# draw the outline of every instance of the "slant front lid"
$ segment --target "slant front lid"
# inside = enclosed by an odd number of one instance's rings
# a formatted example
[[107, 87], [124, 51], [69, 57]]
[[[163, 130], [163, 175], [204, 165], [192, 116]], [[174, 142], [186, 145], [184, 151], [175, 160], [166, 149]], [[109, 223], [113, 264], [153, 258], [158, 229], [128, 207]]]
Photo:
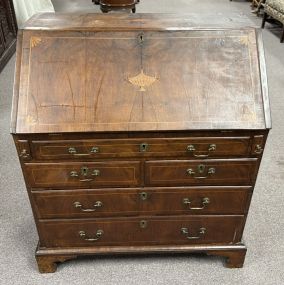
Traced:
[[14, 100], [14, 121], [11, 132], [20, 133], [122, 131], [220, 129], [263, 129], [269, 127], [269, 110], [264, 106], [267, 102], [266, 87], [261, 86], [266, 80], [264, 69], [260, 70], [263, 64], [262, 51], [260, 51], [256, 32], [253, 28], [235, 29], [186, 29], [170, 30], [143, 28], [117, 30], [114, 23], [114, 31], [105, 31], [88, 28], [88, 31], [68, 30], [48, 30], [26, 29], [19, 35], [18, 54]]

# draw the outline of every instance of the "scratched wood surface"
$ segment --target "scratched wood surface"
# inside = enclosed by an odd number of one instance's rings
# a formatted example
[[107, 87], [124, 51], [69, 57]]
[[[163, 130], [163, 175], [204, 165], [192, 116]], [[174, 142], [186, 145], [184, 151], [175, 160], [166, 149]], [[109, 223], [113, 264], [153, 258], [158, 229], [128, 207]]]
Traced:
[[[101, 16], [95, 15], [73, 16], [75, 24], [66, 27], [66, 22], [72, 22], [72, 15], [52, 15], [49, 22], [45, 20], [50, 16], [44, 15], [33, 18], [19, 35], [18, 51], [12, 126], [12, 133], [88, 132], [107, 131], [133, 131], [239, 129], [264, 129], [270, 127], [269, 109], [266, 94], [262, 93], [265, 88], [265, 75], [259, 57], [261, 53], [258, 36], [254, 28], [230, 29], [218, 29], [188, 28], [188, 22], [184, 18], [184, 30], [180, 19], [177, 28], [170, 28], [171, 20], [165, 26], [168, 30], [160, 27], [167, 21], [154, 15], [145, 16], [123, 16], [123, 22], [120, 15], [109, 17], [107, 28], [116, 27], [112, 32], [102, 29]], [[85, 23], [80, 33], [76, 26], [79, 19]], [[58, 28], [48, 28], [53, 21]], [[41, 29], [42, 23], [47, 23], [45, 29]], [[128, 22], [128, 29], [122, 25]], [[134, 25], [129, 24], [132, 18]], [[93, 24], [92, 30], [89, 22]]]

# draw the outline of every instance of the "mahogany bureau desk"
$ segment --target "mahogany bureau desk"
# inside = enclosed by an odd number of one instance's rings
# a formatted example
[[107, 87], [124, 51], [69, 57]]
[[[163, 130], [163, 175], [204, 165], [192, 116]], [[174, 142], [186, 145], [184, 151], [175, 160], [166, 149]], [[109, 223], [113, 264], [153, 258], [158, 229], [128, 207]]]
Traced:
[[22, 168], [39, 236], [36, 257], [40, 272], [55, 272], [57, 263], [83, 255], [104, 254], [199, 252], [224, 256], [228, 267], [243, 267], [246, 251], [242, 236], [249, 207], [268, 132], [271, 127], [264, 58], [261, 36], [254, 28], [193, 28], [189, 21], [173, 16], [154, 15], [42, 14], [34, 17], [19, 31], [11, 128]]

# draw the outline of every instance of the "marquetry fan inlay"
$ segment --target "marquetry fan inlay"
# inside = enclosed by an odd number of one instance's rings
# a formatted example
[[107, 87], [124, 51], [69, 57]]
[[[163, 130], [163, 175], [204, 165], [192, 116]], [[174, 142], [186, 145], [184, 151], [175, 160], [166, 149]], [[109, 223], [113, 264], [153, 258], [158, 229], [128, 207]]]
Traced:
[[32, 37], [31, 40], [31, 47], [33, 48], [37, 46], [37, 45], [41, 43], [42, 39], [38, 37]]
[[140, 88], [139, 91], [144, 92], [146, 91], [146, 87], [148, 87], [155, 83], [158, 79], [155, 75], [155, 77], [146, 75], [142, 69], [140, 73], [136, 76], [127, 78], [129, 79], [127, 80], [132, 84], [139, 87]]

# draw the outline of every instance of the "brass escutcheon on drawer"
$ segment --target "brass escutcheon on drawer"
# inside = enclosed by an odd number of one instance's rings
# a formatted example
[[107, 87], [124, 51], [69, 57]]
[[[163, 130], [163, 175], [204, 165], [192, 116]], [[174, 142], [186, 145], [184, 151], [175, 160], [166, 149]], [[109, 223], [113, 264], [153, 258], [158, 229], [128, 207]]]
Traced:
[[146, 220], [142, 220], [139, 222], [140, 228], [142, 228], [143, 229], [147, 227], [148, 224]]
[[139, 147], [140, 152], [147, 152], [149, 147], [148, 143], [141, 143]]
[[146, 192], [142, 192], [138, 195], [140, 195], [140, 199], [143, 201], [146, 201], [148, 198], [148, 194]]

